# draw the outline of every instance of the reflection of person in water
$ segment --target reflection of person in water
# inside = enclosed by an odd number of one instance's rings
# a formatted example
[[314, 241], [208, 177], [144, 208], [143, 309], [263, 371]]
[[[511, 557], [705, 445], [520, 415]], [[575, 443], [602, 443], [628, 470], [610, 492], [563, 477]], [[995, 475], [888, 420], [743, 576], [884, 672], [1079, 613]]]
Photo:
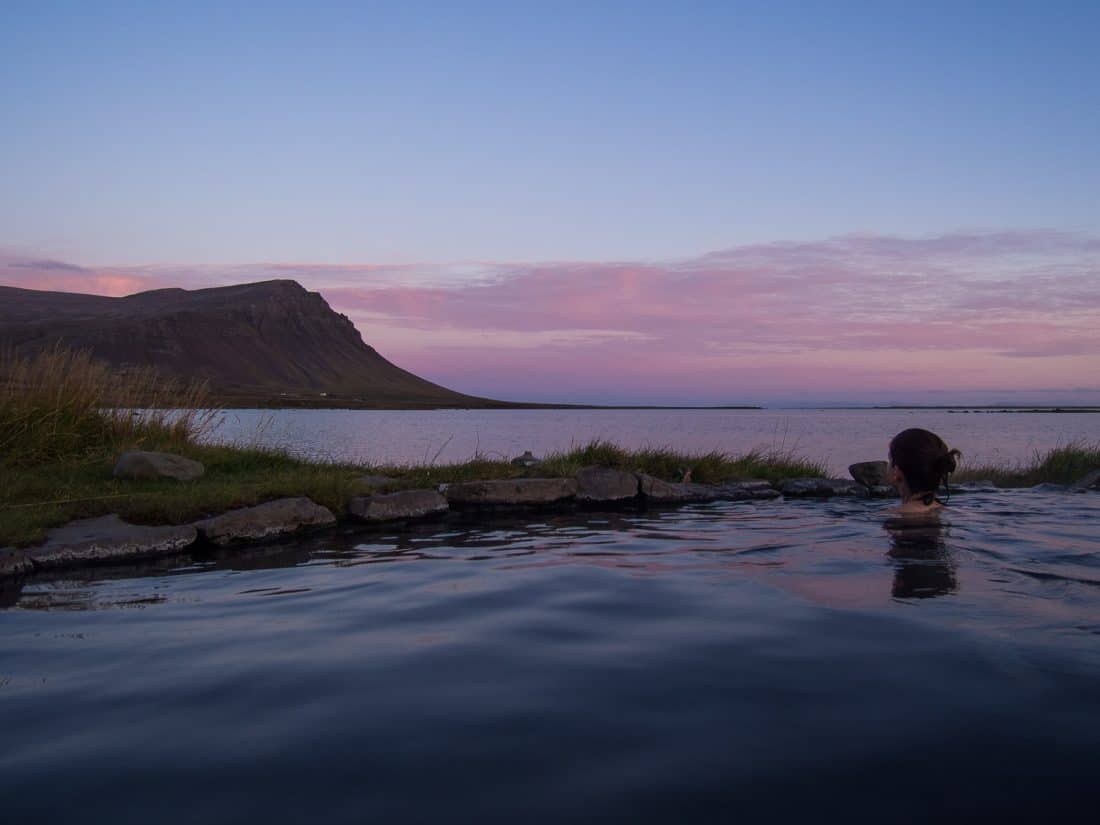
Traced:
[[942, 484], [947, 490], [948, 478], [956, 469], [960, 452], [951, 448], [937, 435], [924, 429], [912, 428], [897, 434], [889, 445], [889, 481], [898, 490], [902, 504], [893, 510], [897, 517], [888, 519], [884, 527], [891, 533], [892, 545], [889, 555], [898, 561], [892, 592], [896, 598], [918, 598], [942, 595], [957, 590], [957, 581], [945, 540], [946, 525], [941, 522], [939, 515], [945, 504], [936, 495]]
[[891, 548], [887, 554], [896, 561], [892, 593], [896, 598], [928, 598], [955, 592], [958, 587], [954, 565], [945, 541], [947, 526], [935, 515], [922, 518], [904, 517], [887, 519], [885, 526], [891, 536]]
[[888, 480], [898, 491], [903, 503], [895, 511], [900, 514], [922, 514], [940, 510], [944, 503], [935, 495], [942, 484], [946, 487], [949, 475], [956, 470], [959, 451], [948, 447], [941, 437], [927, 430], [912, 428], [897, 434], [889, 444], [889, 467]]

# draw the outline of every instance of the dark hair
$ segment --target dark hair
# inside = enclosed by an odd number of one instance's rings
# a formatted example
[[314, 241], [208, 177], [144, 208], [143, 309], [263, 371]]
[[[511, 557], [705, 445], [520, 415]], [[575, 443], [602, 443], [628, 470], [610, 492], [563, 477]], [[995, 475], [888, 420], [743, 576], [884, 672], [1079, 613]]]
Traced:
[[941, 437], [929, 431], [918, 428], [910, 428], [896, 435], [889, 444], [890, 463], [901, 471], [910, 490], [915, 493], [922, 492], [933, 494], [941, 484], [946, 485], [948, 476], [957, 469], [957, 460], [962, 454], [956, 449], [950, 449]]

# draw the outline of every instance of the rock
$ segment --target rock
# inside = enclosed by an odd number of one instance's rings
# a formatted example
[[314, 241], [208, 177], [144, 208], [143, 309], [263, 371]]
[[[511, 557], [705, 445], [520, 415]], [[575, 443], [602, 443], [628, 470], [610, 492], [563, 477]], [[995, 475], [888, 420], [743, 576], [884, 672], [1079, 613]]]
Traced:
[[540, 463], [540, 459], [536, 458], [531, 451], [525, 451], [523, 455], [512, 459], [511, 464], [516, 466], [529, 467], [536, 465]]
[[102, 517], [79, 520], [48, 531], [46, 540], [43, 544], [25, 551], [35, 568], [56, 568], [108, 562], [122, 562], [168, 555], [184, 551], [195, 542], [197, 535], [194, 526], [145, 526], [129, 524], [113, 513]]
[[424, 517], [448, 511], [448, 503], [444, 496], [434, 490], [410, 490], [383, 495], [377, 495], [366, 497], [354, 497], [349, 501], [348, 510], [351, 515], [359, 519], [372, 522]]
[[1090, 472], [1073, 484], [1070, 488], [1074, 491], [1100, 490], [1100, 468]]
[[576, 497], [579, 501], [594, 502], [610, 502], [634, 499], [639, 494], [639, 480], [635, 474], [612, 468], [598, 467], [587, 467], [579, 471], [576, 475], [577, 488]]
[[1044, 482], [1033, 486], [1029, 489], [1034, 492], [1066, 492], [1068, 488], [1064, 485], [1048, 482]]
[[667, 482], [645, 474], [638, 474], [641, 493], [648, 500], [655, 502], [696, 502], [722, 500], [729, 501], [760, 500], [776, 498], [780, 495], [767, 481], [757, 480], [730, 482], [718, 485]]
[[724, 493], [721, 497], [725, 500], [766, 500], [778, 498], [782, 494], [765, 480], [749, 480], [745, 481], [728, 482], [718, 487]]
[[204, 475], [204, 467], [202, 463], [175, 454], [145, 451], [131, 451], [122, 454], [116, 463], [113, 472], [114, 478], [147, 479], [170, 478], [182, 481], [191, 481]]
[[25, 552], [11, 547], [0, 548], [0, 578], [25, 574], [33, 569], [32, 563]]
[[682, 502], [706, 500], [709, 496], [700, 497], [702, 485], [668, 482], [640, 472], [636, 477], [640, 492], [647, 500], [660, 503], [671, 502]]
[[885, 461], [865, 461], [852, 464], [848, 469], [853, 479], [868, 489], [881, 486], [890, 486], [887, 481], [887, 477], [889, 470], [889, 464]]
[[786, 479], [779, 484], [779, 491], [786, 497], [821, 497], [866, 495], [864, 488], [855, 482], [842, 479], [833, 479], [802, 477], [803, 478]]
[[256, 506], [233, 510], [217, 516], [197, 522], [193, 525], [204, 539], [221, 547], [239, 541], [259, 540], [272, 538], [292, 533], [302, 529], [335, 525], [336, 519], [329, 510], [305, 497], [276, 499]]
[[465, 482], [450, 484], [445, 492], [450, 505], [515, 505], [548, 504], [573, 498], [577, 491], [577, 481], [572, 478], [543, 478], [541, 479], [515, 479]]

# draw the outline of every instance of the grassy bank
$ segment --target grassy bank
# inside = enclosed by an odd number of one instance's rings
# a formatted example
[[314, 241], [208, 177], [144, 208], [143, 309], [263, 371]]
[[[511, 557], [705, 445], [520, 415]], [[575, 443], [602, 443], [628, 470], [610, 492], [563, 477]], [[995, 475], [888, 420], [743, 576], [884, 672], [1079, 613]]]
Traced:
[[[597, 441], [549, 456], [529, 471], [505, 461], [478, 457], [452, 465], [377, 466], [312, 462], [243, 445], [211, 445], [202, 442], [217, 419], [202, 385], [180, 386], [143, 370], [120, 374], [80, 353], [57, 350], [29, 360], [0, 356], [0, 546], [40, 541], [47, 529], [74, 519], [116, 513], [136, 523], [182, 523], [226, 510], [284, 496], [307, 496], [340, 515], [351, 497], [370, 491], [360, 479], [365, 473], [393, 478], [387, 489], [427, 488], [443, 483], [533, 475], [564, 476], [593, 465], [645, 472], [665, 480], [680, 481], [688, 469], [694, 482], [715, 483], [753, 477], [776, 481], [790, 477], [827, 475], [827, 467], [786, 452], [753, 452], [739, 456], [720, 452], [686, 453], [664, 448], [629, 450], [607, 441]], [[958, 478], [988, 478], [1003, 486], [1028, 486], [1044, 481], [1070, 483], [1100, 464], [1099, 447], [1069, 446], [1038, 458], [1030, 466], [1014, 468], [974, 467]], [[202, 461], [207, 473], [194, 482], [118, 480], [111, 473], [118, 454], [133, 449], [168, 451]], [[137, 408], [152, 410], [139, 416], [126, 411]]]
[[957, 476], [957, 481], [991, 480], [999, 487], [1029, 487], [1040, 483], [1073, 484], [1090, 471], [1100, 468], [1100, 444], [1072, 443], [1034, 456], [1030, 461], [1011, 467], [992, 465], [964, 466]]

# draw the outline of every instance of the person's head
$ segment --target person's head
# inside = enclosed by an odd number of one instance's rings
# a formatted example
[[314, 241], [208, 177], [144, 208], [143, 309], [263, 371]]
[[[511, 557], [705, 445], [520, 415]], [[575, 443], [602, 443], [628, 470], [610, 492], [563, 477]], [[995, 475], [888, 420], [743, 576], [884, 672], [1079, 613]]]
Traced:
[[958, 450], [949, 448], [942, 438], [930, 431], [918, 428], [912, 428], [903, 431], [895, 436], [889, 444], [890, 478], [898, 488], [903, 483], [910, 493], [934, 492], [957, 467], [957, 460], [961, 455]]

